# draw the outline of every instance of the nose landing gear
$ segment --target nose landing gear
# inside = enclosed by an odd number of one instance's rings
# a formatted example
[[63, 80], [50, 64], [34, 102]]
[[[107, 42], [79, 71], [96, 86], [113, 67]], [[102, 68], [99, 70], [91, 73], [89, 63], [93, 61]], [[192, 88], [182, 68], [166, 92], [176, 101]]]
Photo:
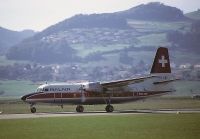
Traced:
[[36, 112], [36, 108], [35, 107], [31, 107], [31, 109], [30, 107], [31, 113], [35, 113]]
[[35, 108], [33, 103], [32, 105], [31, 103], [30, 108], [31, 113], [35, 113], [36, 112], [36, 108]]
[[78, 105], [76, 108], [76, 111], [79, 112], [83, 112], [84, 111], [84, 107], [82, 105]]

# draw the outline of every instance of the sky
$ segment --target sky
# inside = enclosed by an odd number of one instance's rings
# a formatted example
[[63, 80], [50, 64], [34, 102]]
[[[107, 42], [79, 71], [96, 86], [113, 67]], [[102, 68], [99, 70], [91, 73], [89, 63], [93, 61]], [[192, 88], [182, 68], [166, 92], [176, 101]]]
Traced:
[[[26, 29], [31, 29], [37, 31], [41, 31], [44, 29], [65, 19], [80, 13], [84, 14], [101, 13], [109, 13], [113, 12], [126, 10], [140, 4], [145, 4], [149, 2], [155, 2], [154, 0], [0, 0], [0, 26], [11, 30], [20, 31]], [[200, 8], [200, 0], [156, 0], [156, 2], [159, 2], [181, 9], [185, 13], [189, 12], [194, 11]]]

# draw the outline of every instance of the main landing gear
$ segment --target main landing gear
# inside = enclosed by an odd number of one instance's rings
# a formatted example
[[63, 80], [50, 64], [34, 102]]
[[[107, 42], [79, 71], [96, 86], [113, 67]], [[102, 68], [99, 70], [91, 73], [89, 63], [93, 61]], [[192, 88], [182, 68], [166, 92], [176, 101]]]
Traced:
[[[112, 105], [108, 104], [105, 109], [107, 113], [108, 112], [113, 112], [114, 111], [114, 107]], [[82, 105], [78, 105], [76, 108], [76, 111], [79, 112], [83, 112], [84, 111], [84, 107]]]
[[108, 104], [105, 109], [107, 113], [108, 112], [113, 112], [114, 111], [114, 107], [112, 105]]
[[[108, 104], [105, 109], [107, 113], [108, 112], [113, 112], [114, 111], [114, 107], [112, 105]], [[83, 112], [84, 111], [84, 107], [82, 105], [78, 105], [76, 108], [76, 111], [79, 112]]]
[[106, 112], [113, 112], [114, 110], [114, 108], [111, 104], [111, 97], [109, 96], [108, 102], [106, 108], [105, 107]]
[[79, 112], [83, 112], [84, 111], [84, 107], [82, 105], [78, 105], [76, 108], [76, 111]]

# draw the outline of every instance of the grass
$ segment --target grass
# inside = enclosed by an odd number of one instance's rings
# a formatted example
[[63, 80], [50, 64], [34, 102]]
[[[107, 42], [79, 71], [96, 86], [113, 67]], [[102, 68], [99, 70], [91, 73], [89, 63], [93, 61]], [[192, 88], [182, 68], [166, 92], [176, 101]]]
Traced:
[[99, 52], [109, 52], [115, 50], [122, 50], [130, 45], [124, 44], [117, 44], [102, 46], [104, 45], [97, 45], [89, 46], [82, 44], [77, 44], [72, 46], [72, 47], [78, 51], [78, 54], [77, 55], [84, 58], [85, 57], [92, 53]]
[[200, 131], [199, 133], [200, 125], [200, 114], [140, 114], [142, 115], [112, 116], [91, 116], [71, 117], [49, 118], [28, 119], [6, 120], [0, 120], [0, 132], [1, 130], [0, 138], [5, 139], [9, 139], [18, 138], [22, 139], [26, 138], [33, 139], [51, 139], [55, 138], [60, 139], [100, 139], [104, 138], [111, 139], [134, 139], [132, 138], [143, 139], [147, 138], [150, 139], [189, 139], [196, 139], [200, 138]]
[[135, 46], [167, 46], [169, 45], [167, 40], [166, 35], [165, 33], [158, 33], [160, 34], [156, 34], [144, 35], [137, 38], [140, 42], [138, 45]]
[[189, 22], [164, 22], [152, 21], [148, 21], [132, 20], [128, 20], [129, 25], [135, 28], [137, 31], [142, 32], [153, 32], [151, 31], [158, 32], [162, 31], [177, 30], [185, 31], [189, 30], [191, 23]]
[[18, 61], [20, 60], [9, 60], [5, 58], [7, 57], [3, 56], [0, 56], [0, 66], [3, 66], [12, 65], [16, 63], [21, 64], [29, 63], [30, 65], [31, 62], [23, 60]]
[[200, 10], [199, 10], [185, 14], [185, 16], [195, 20], [200, 20]]
[[138, 64], [140, 60], [142, 60], [147, 63], [150, 64], [152, 64], [154, 55], [155, 55], [155, 52], [147, 51], [148, 52], [144, 51], [140, 51], [136, 52], [137, 51], [131, 51], [130, 53], [129, 51], [129, 56], [133, 58], [135, 60], [133, 62], [136, 64]]
[[6, 59], [5, 56], [0, 56], [0, 64], [1, 66], [12, 65], [16, 62], [15, 61], [9, 60]]
[[98, 61], [93, 61], [86, 63], [85, 62], [83, 66], [85, 67], [89, 67], [94, 68], [99, 66], [101, 67], [105, 66], [114, 67], [117, 65], [119, 66], [121, 63], [119, 61], [119, 54], [117, 53], [114, 54], [115, 53], [110, 54], [106, 54], [102, 56], [106, 59], [105, 60], [101, 60], [97, 62]]
[[174, 85], [176, 90], [175, 95], [178, 96], [192, 96], [198, 94], [200, 95], [200, 81], [177, 81], [179, 82], [175, 82]]
[[18, 97], [31, 92], [35, 91], [38, 86], [39, 85], [34, 85], [31, 81], [21, 80], [22, 81], [14, 80], [1, 80], [0, 83], [0, 91], [2, 91], [5, 93], [0, 96], [1, 97]]

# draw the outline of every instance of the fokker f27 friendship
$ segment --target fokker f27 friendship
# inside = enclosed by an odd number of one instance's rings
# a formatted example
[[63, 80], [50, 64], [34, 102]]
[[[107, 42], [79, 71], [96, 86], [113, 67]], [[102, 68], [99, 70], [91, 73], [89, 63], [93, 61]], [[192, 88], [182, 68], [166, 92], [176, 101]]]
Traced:
[[87, 104], [91, 105], [96, 104], [107, 104], [106, 109], [105, 107], [106, 112], [113, 112], [114, 108], [111, 104], [121, 103], [139, 100], [154, 96], [162, 95], [174, 91], [172, 82], [176, 80], [171, 73], [170, 62], [169, 58], [168, 49], [160, 46], [157, 50], [151, 70], [150, 74], [147, 76], [137, 78], [121, 80], [114, 81], [108, 82], [96, 82], [68, 83], [64, 83], [44, 84], [38, 87], [36, 92], [25, 95], [21, 98], [24, 102], [29, 103], [31, 112], [34, 113], [36, 112], [36, 108], [33, 106], [37, 103], [48, 103], [57, 104], [63, 106], [63, 104], [73, 104], [77, 105], [76, 110], [78, 112], [83, 112], [84, 110], [83, 104]]

